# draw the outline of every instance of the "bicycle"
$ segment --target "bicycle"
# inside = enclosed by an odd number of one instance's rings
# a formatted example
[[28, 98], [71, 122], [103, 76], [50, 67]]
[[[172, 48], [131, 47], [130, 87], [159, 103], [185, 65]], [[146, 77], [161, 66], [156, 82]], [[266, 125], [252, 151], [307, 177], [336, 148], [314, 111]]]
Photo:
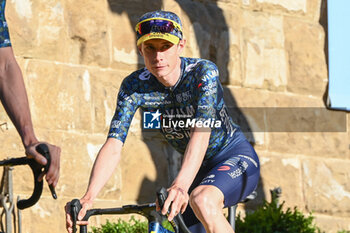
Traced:
[[[46, 173], [49, 168], [51, 163], [51, 159], [47, 145], [43, 144], [39, 144], [36, 148], [37, 152], [43, 155], [47, 160], [47, 164], [43, 166], [37, 163], [34, 159], [26, 157], [12, 158], [0, 161], [0, 166], [4, 166], [0, 187], [0, 206], [3, 209], [1, 213], [0, 220], [0, 233], [12, 233], [12, 223], [11, 219], [13, 216], [14, 232], [21, 233], [21, 215], [20, 210], [22, 210], [30, 207], [37, 203], [41, 196], [43, 188], [43, 181], [38, 182], [38, 178], [41, 173]], [[18, 196], [16, 203], [17, 205], [17, 224], [16, 221], [16, 214], [13, 195], [13, 190], [12, 173], [13, 167], [19, 165], [29, 165], [32, 171], [34, 178], [34, 186], [32, 195], [27, 199], [20, 200]], [[57, 195], [53, 186], [49, 185], [52, 197], [57, 200]], [[6, 220], [4, 228], [3, 220], [4, 214]]]
[[[88, 221], [91, 216], [98, 215], [112, 215], [114, 214], [118, 215], [125, 214], [138, 214], [143, 216], [147, 218], [148, 222], [148, 233], [179, 233], [180, 228], [183, 233], [192, 233], [187, 227], [182, 217], [181, 213], [174, 217], [173, 221], [170, 222], [174, 230], [174, 232], [167, 229], [162, 226], [162, 215], [156, 211], [156, 203], [148, 203], [150, 204], [132, 205], [125, 205], [121, 207], [114, 208], [94, 209], [87, 210], [86, 214], [81, 221]], [[77, 220], [78, 214], [82, 207], [78, 199], [73, 199], [70, 204], [70, 212], [73, 224], [73, 233], [76, 233], [77, 229]], [[167, 192], [165, 188], [161, 188], [157, 193], [157, 197], [160, 208], [162, 208], [167, 197]], [[235, 213], [237, 206], [236, 204], [235, 206], [229, 207], [229, 221], [234, 230], [235, 227]], [[255, 190], [243, 201], [246, 202], [255, 198], [257, 194]], [[87, 233], [87, 225], [80, 225], [80, 233]], [[168, 213], [171, 211], [169, 209]]]

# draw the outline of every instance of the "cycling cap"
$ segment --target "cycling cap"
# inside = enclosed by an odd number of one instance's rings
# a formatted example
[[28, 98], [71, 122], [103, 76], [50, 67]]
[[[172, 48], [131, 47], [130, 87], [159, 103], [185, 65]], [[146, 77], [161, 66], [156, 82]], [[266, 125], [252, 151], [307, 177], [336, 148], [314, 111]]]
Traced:
[[137, 46], [144, 42], [151, 39], [163, 39], [169, 41], [174, 44], [178, 44], [183, 37], [182, 32], [182, 25], [179, 17], [175, 13], [167, 11], [162, 11], [158, 10], [160, 11], [155, 11], [146, 13], [140, 18], [138, 23], [135, 28], [137, 35]]

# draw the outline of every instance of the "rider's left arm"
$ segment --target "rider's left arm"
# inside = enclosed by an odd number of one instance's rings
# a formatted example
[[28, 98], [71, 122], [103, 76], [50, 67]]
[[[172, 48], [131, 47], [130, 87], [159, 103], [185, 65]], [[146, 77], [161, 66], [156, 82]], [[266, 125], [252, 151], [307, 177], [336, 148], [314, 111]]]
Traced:
[[[188, 191], [200, 168], [207, 150], [212, 129], [203, 127], [194, 127], [191, 131], [190, 139], [187, 145], [180, 170], [178, 175], [171, 186], [168, 190], [169, 195], [164, 204], [162, 212], [165, 215], [171, 203], [171, 212], [168, 217], [169, 221], [181, 211], [183, 213], [187, 206], [189, 198]], [[199, 79], [199, 83], [196, 85], [198, 89], [195, 97], [197, 107], [194, 119], [201, 121], [215, 119], [216, 115], [217, 98], [218, 88], [221, 88], [218, 75], [218, 69], [214, 63], [204, 63], [207, 65], [200, 66], [197, 68], [202, 69], [203, 76]]]
[[187, 206], [189, 198], [188, 191], [195, 177], [199, 170], [204, 158], [209, 142], [211, 132], [210, 128], [199, 128], [195, 127], [192, 130], [190, 139], [183, 157], [182, 165], [178, 174], [176, 178], [170, 188], [168, 189], [169, 195], [164, 205], [163, 212], [164, 215], [167, 211], [172, 201], [171, 207], [172, 208], [168, 218], [170, 220], [180, 212], [184, 212]]

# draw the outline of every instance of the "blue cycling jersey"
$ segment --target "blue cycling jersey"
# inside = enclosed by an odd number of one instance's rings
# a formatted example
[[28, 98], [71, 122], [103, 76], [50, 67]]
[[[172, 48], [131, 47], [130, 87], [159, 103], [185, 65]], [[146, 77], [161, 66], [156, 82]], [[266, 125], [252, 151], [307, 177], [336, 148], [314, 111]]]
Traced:
[[116, 138], [124, 142], [133, 117], [136, 111], [140, 107], [143, 111], [152, 112], [158, 111], [161, 114], [162, 122], [160, 131], [168, 142], [178, 151], [183, 154], [190, 139], [190, 129], [195, 125], [205, 126], [211, 128], [211, 134], [208, 147], [205, 155], [205, 159], [209, 159], [225, 148], [230, 143], [237, 144], [246, 139], [243, 134], [239, 129], [239, 126], [234, 123], [228, 113], [223, 97], [223, 89], [219, 80], [219, 74], [217, 66], [210, 61], [204, 59], [186, 58], [181, 57], [181, 74], [179, 79], [173, 87], [166, 87], [162, 84], [145, 68], [140, 69], [134, 72], [123, 80], [119, 91], [116, 110], [110, 126], [108, 137]]
[[6, 0], [0, 0], [0, 48], [2, 47], [6, 47], [11, 46], [11, 45], [8, 28], [7, 23], [5, 17], [5, 10]]

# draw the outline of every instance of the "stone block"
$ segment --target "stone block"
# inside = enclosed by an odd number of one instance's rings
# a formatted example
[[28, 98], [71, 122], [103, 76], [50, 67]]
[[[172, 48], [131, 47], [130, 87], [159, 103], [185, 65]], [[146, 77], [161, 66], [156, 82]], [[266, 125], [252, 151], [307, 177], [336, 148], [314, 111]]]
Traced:
[[122, 66], [122, 67], [134, 70], [143, 66], [143, 60], [141, 56], [139, 56], [138, 50], [136, 46], [136, 38], [135, 27], [137, 23], [139, 18], [145, 13], [149, 11], [153, 11], [157, 9], [163, 8], [166, 3], [163, 4], [161, 0], [153, 1], [148, 1], [146, 5], [145, 2], [141, 0], [135, 0], [131, 1], [125, 0], [119, 1], [108, 1], [109, 10], [108, 15], [108, 23], [111, 30], [111, 54], [112, 62], [111, 66], [114, 68]]
[[305, 13], [307, 9], [307, 5], [308, 1], [306, 0], [300, 0], [292, 1], [284, 0], [280, 1], [276, 0], [257, 0], [257, 3], [262, 4], [269, 4], [279, 6], [287, 10], [288, 11], [300, 11]]
[[[242, 63], [240, 47], [241, 45], [240, 41], [241, 37], [240, 32], [241, 18], [242, 12], [237, 8], [231, 6], [229, 11], [223, 11], [223, 15], [225, 19], [225, 23], [227, 24], [228, 30], [222, 32], [217, 44], [218, 51], [217, 52], [217, 59], [220, 71], [222, 70], [227, 72], [220, 72], [220, 78], [222, 74], [224, 77], [221, 78], [221, 81], [226, 84], [233, 85], [241, 85], [242, 81], [242, 71], [241, 69]], [[230, 6], [224, 5], [228, 8]], [[221, 8], [224, 9], [224, 6]]]
[[350, 164], [348, 160], [343, 159], [324, 159], [320, 160], [315, 158], [311, 158], [302, 160], [303, 184], [307, 209], [316, 213], [331, 215], [335, 215], [339, 217], [345, 217], [349, 218], [350, 194], [350, 184], [349, 182], [350, 174], [348, 169]]
[[[113, 12], [109, 14], [111, 27], [113, 30], [111, 31], [112, 41], [112, 48], [111, 52], [112, 56], [112, 62], [111, 66], [116, 69], [121, 63], [129, 66], [129, 70], [137, 69], [137, 63], [143, 63], [142, 59], [138, 56], [139, 54], [136, 44], [136, 39], [135, 28], [137, 21], [136, 13], [132, 14], [132, 12]], [[118, 6], [120, 11], [125, 7]], [[117, 7], [113, 5], [113, 10]], [[139, 16], [143, 15], [141, 12]], [[118, 4], [117, 2], [112, 4]]]
[[322, 99], [307, 95], [290, 95], [283, 92], [267, 91], [269, 90], [260, 89], [244, 88], [232, 86], [227, 86], [224, 93], [226, 102], [228, 106], [237, 106], [243, 108], [295, 108], [323, 108], [325, 107], [324, 103]]
[[28, 80], [28, 90], [33, 122], [34, 126], [48, 129], [81, 130], [87, 132], [92, 130], [92, 120], [91, 101], [89, 98], [89, 88], [86, 69], [73, 66], [33, 60], [29, 62], [25, 75]]
[[13, 157], [20, 156], [24, 154], [24, 151], [20, 137], [14, 125], [13, 125], [6, 112], [2, 105], [0, 105], [0, 149], [1, 147], [0, 155], [0, 159], [4, 159], [8, 157]]
[[10, 29], [11, 40], [14, 48], [15, 54], [19, 56], [38, 58], [48, 60], [52, 60], [64, 62], [67, 61], [70, 54], [68, 47], [69, 40], [66, 28], [65, 29], [66, 24], [64, 4], [62, 1], [48, 1], [44, 2], [36, 1], [32, 2], [28, 1], [24, 2], [7, 2], [6, 8], [7, 10], [7, 18]]
[[69, 39], [69, 49], [74, 53], [74, 59], [69, 60], [70, 62], [75, 63], [95, 66], [108, 67], [111, 61], [110, 32], [107, 27], [109, 27], [107, 2], [90, 1], [90, 2], [80, 0], [76, 1], [67, 1], [65, 5], [65, 24]]
[[254, 13], [244, 12], [241, 26], [242, 28], [243, 57], [244, 76], [243, 81], [243, 87], [260, 88], [274, 90], [284, 90], [287, 83], [287, 77], [288, 69], [284, 45], [283, 22], [283, 18], [280, 16], [269, 15], [264, 13], [252, 12]]
[[316, 156], [320, 158], [327, 158], [331, 157], [345, 159], [349, 159], [348, 144], [348, 140], [346, 136], [346, 132], [341, 133], [313, 132], [271, 132], [267, 135], [268, 145], [268, 150], [276, 152], [294, 154], [301, 154], [311, 156]]
[[287, 89], [290, 92], [317, 96], [322, 97], [325, 93], [327, 82], [327, 71], [326, 58], [324, 52], [325, 40], [323, 28], [319, 25], [310, 23], [289, 17], [286, 17], [284, 21], [285, 44], [287, 57], [289, 66], [288, 84]]
[[[344, 113], [329, 111], [324, 108], [324, 104], [321, 99], [300, 95], [285, 95], [284, 93], [255, 89], [242, 88], [230, 86], [224, 88], [225, 100], [230, 112], [231, 117], [236, 120], [246, 132], [250, 132], [250, 136], [247, 135], [248, 138], [253, 138], [249, 141], [255, 141], [256, 145], [262, 146], [271, 143], [271, 149], [275, 148], [277, 145], [281, 146], [280, 152], [286, 149], [289, 151], [296, 148], [290, 148], [285, 142], [286, 137], [291, 137], [296, 138], [298, 134], [288, 136], [282, 133], [278, 134], [275, 132], [302, 132], [306, 133], [313, 132], [319, 133], [323, 132], [325, 133], [332, 132], [336, 133], [335, 144], [344, 142], [346, 139], [341, 136], [346, 130]], [[297, 153], [301, 153], [304, 148], [300, 148]], [[280, 141], [279, 137], [285, 139]], [[267, 133], [276, 133], [271, 135]]]
[[325, 108], [307, 107], [289, 107], [285, 108], [281, 107], [279, 108], [264, 108], [265, 126], [266, 126], [265, 131], [270, 132], [291, 132], [320, 133], [346, 133], [346, 114], [342, 112], [331, 111]]
[[89, 76], [89, 85], [91, 93], [90, 103], [91, 103], [93, 123], [92, 127], [94, 132], [98, 133], [102, 133], [106, 135], [109, 129], [110, 123], [114, 114], [116, 106], [117, 101], [117, 97], [122, 80], [129, 74], [122, 71], [114, 70], [102, 70], [97, 68], [95, 69], [90, 69], [84, 73]]
[[[307, 0], [307, 14], [308, 18], [309, 18], [315, 22], [322, 24], [321, 20], [327, 20], [327, 3], [326, 1], [312, 0]], [[325, 17], [324, 19], [322, 18]]]
[[[230, 19], [225, 16], [230, 15], [230, 13], [226, 13], [221, 7], [221, 3], [219, 4], [215, 2], [209, 1], [204, 4], [197, 1], [189, 1], [185, 2], [179, 2], [179, 5], [173, 7], [177, 13], [178, 13], [182, 20], [184, 31], [184, 36], [187, 41], [186, 49], [184, 51], [183, 56], [198, 57], [210, 60], [217, 64], [220, 72], [220, 80], [224, 83], [228, 83], [230, 75], [228, 65], [231, 59], [231, 51], [230, 46], [233, 40], [230, 37], [230, 24], [229, 20], [235, 19], [239, 16], [233, 15], [235, 11], [234, 8]], [[232, 58], [237, 59], [235, 54]]]
[[57, 233], [66, 231], [65, 228], [65, 216], [64, 207], [67, 201], [67, 199], [62, 200], [62, 199], [53, 200], [52, 197], [48, 197], [42, 196], [38, 203], [30, 208], [21, 211], [22, 217], [22, 229], [26, 232], [30, 232], [43, 233], [48, 232], [48, 228], [51, 233]]
[[271, 199], [270, 190], [280, 186], [282, 190], [282, 195], [279, 202], [286, 201], [285, 207], [292, 207], [296, 206], [302, 210], [305, 207], [303, 194], [302, 177], [300, 170], [301, 168], [301, 159], [295, 156], [288, 156], [271, 152], [258, 151], [261, 167], [261, 181], [260, 188], [257, 190], [262, 189], [265, 195], [266, 200], [270, 201]]
[[[91, 170], [96, 156], [98, 151], [104, 142], [106, 137], [103, 135], [93, 138], [87, 134], [71, 133], [63, 133], [57, 132], [52, 140], [57, 140], [57, 145], [61, 147], [61, 160], [60, 179], [57, 188], [57, 194], [62, 197], [65, 196], [73, 196], [79, 199], [85, 193], [88, 183]], [[52, 138], [48, 138], [48, 140]]]
[[349, 218], [344, 218], [340, 217], [323, 215], [319, 214], [313, 214], [313, 215], [315, 218], [315, 224], [323, 231], [329, 233], [337, 233], [342, 231], [343, 230], [349, 230], [350, 228]]
[[167, 187], [168, 178], [167, 173], [166, 157], [163, 143], [155, 140], [149, 140], [143, 141], [138, 138], [129, 135], [122, 151], [122, 158], [120, 165], [122, 180], [122, 200], [129, 201], [136, 200], [140, 203], [154, 201], [156, 189], [162, 186]]

